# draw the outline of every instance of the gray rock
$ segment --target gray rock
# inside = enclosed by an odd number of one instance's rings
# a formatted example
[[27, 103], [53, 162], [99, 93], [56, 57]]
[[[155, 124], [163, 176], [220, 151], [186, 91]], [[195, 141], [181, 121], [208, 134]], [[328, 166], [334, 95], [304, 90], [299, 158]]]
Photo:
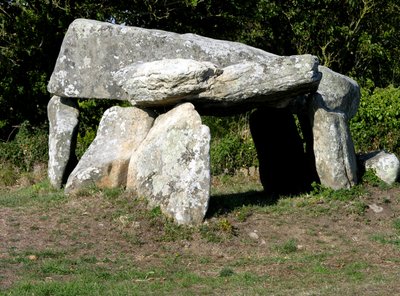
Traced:
[[348, 126], [348, 121], [345, 115], [346, 114], [326, 111], [324, 108], [318, 108], [314, 114], [314, 124], [313, 128], [314, 146], [315, 162], [318, 175], [322, 184], [336, 190], [338, 189], [349, 188], [357, 183], [357, 163], [353, 144]]
[[399, 175], [400, 167], [400, 162], [398, 158], [394, 154], [383, 151], [377, 151], [373, 152], [359, 156], [359, 160], [366, 170], [371, 169], [376, 175], [376, 176], [389, 185], [392, 185], [397, 179]]
[[209, 109], [239, 105], [259, 104], [277, 107], [284, 107], [298, 94], [306, 92], [315, 91], [321, 76], [317, 70], [318, 62], [314, 56], [308, 55], [301, 56], [278, 57], [263, 64], [252, 62], [245, 62], [218, 69], [212, 64], [208, 62], [199, 62], [188, 59], [170, 59], [145, 63], [134, 64], [117, 71], [113, 76], [130, 97], [129, 101], [134, 105], [143, 106], [155, 106], [177, 104], [183, 100], [189, 101], [203, 109], [209, 105]]
[[147, 111], [134, 107], [129, 107], [125, 108], [114, 106], [105, 112], [100, 122], [96, 137], [75, 168], [69, 177], [65, 189], [66, 193], [72, 193], [90, 185], [95, 185], [101, 188], [112, 188], [126, 186], [126, 181], [129, 162], [132, 153], [140, 144], [145, 138], [153, 123], [155, 115]]
[[49, 180], [53, 187], [57, 188], [61, 188], [66, 181], [70, 172], [72, 171], [77, 162], [75, 154], [76, 141], [78, 125], [78, 120], [79, 112], [77, 103], [73, 99], [65, 98], [61, 98], [57, 96], [53, 96], [49, 102], [47, 107], [49, 123], [49, 151], [48, 174]]
[[274, 58], [275, 55], [238, 43], [216, 40], [191, 34], [182, 35], [158, 30], [150, 30], [141, 28], [124, 26], [84, 19], [77, 19], [70, 25], [65, 37], [52, 75], [48, 85], [49, 93], [64, 94], [64, 96], [94, 98], [110, 98], [128, 99], [127, 94], [116, 83], [112, 78], [112, 74], [123, 68], [138, 62], [151, 62], [156, 60], [182, 58], [187, 59], [194, 59], [200, 61], [208, 61], [221, 67], [231, 65], [246, 60], [261, 62]]
[[167, 101], [168, 104], [177, 103], [182, 100], [192, 98], [196, 96], [201, 92], [206, 90], [209, 86], [210, 80], [221, 73], [212, 63], [206, 62], [200, 62], [189, 59], [166, 59], [164, 60], [142, 63], [137, 63], [126, 67], [116, 72], [113, 76], [117, 82], [126, 92], [129, 95], [130, 101], [133, 105], [155, 105], [160, 104], [160, 101]]
[[379, 206], [375, 203], [367, 206], [375, 213], [379, 213], [383, 212], [383, 207]]
[[[48, 92], [62, 96], [70, 97], [132, 100], [137, 106], [147, 106], [143, 100], [135, 100], [132, 96], [133, 85], [126, 80], [130, 79], [140, 83], [144, 79], [148, 83], [151, 77], [146, 75], [121, 78], [121, 74], [125, 71], [129, 74], [138, 70], [148, 69], [149, 65], [138, 66], [138, 63], [155, 63], [162, 64], [164, 59], [189, 59], [201, 62], [210, 62], [220, 69], [224, 68], [225, 72], [212, 88], [207, 91], [195, 102], [196, 106], [212, 98], [213, 106], [219, 104], [223, 105], [235, 100], [253, 97], [258, 101], [275, 98], [275, 100], [290, 97], [315, 91], [321, 77], [317, 67], [318, 63], [316, 58], [308, 55], [293, 57], [280, 57], [243, 44], [207, 38], [191, 34], [180, 35], [175, 33], [123, 26], [89, 20], [78, 19], [71, 24], [66, 34], [52, 75], [48, 85]], [[263, 80], [269, 75], [273, 75], [273, 85], [279, 89], [270, 88], [270, 84]], [[173, 74], [173, 62], [165, 62], [169, 64], [166, 70], [167, 74]], [[170, 103], [167, 98], [164, 104], [176, 104], [176, 100]], [[153, 98], [157, 98], [157, 92], [153, 92]], [[180, 84], [179, 78], [175, 84]], [[157, 103], [163, 102], [158, 98]], [[175, 67], [181, 68], [180, 64]]]
[[349, 188], [357, 183], [357, 165], [354, 147], [349, 129], [348, 122], [356, 113], [359, 105], [360, 95], [360, 90], [358, 84], [350, 78], [335, 72], [321, 65], [319, 69], [322, 73], [322, 78], [316, 94], [314, 94], [312, 102], [312, 108], [314, 112], [312, 121], [313, 139], [313, 143], [315, 158], [315, 162], [318, 175], [322, 184], [334, 189]]
[[328, 68], [320, 65], [318, 68], [322, 74], [322, 78], [319, 85], [317, 93], [314, 95], [313, 104], [315, 109], [319, 108], [323, 108], [328, 111], [333, 112], [345, 113], [349, 121], [354, 116], [358, 109], [361, 96], [360, 89], [357, 83], [352, 79], [344, 75], [335, 72]]
[[222, 69], [222, 74], [215, 77], [215, 79], [208, 90], [199, 94], [199, 98], [206, 99], [210, 108], [220, 105], [224, 106], [235, 105], [248, 105], [254, 103], [255, 105], [282, 108], [287, 106], [297, 95], [315, 92], [321, 79], [321, 75], [318, 71], [318, 61], [316, 57], [309, 55], [278, 57], [272, 60], [262, 63], [250, 62], [243, 62], [226, 67]]
[[133, 154], [129, 166], [127, 188], [136, 191], [139, 196], [143, 196], [147, 198], [151, 207], [159, 206], [164, 214], [171, 217], [179, 224], [198, 224], [202, 222], [208, 207], [210, 188], [210, 161], [209, 156], [210, 134], [209, 128], [201, 123], [201, 119], [191, 103], [185, 103], [160, 116], [155, 120], [154, 125], [143, 142]]

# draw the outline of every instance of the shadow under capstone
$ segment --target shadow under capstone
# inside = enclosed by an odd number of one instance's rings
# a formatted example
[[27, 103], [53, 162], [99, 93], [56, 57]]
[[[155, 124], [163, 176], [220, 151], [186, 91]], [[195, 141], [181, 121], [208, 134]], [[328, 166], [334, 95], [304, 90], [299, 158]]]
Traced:
[[259, 164], [260, 180], [266, 193], [271, 196], [282, 195], [295, 195], [310, 191], [312, 182], [319, 181], [315, 166], [314, 154], [313, 154], [311, 125], [306, 120], [302, 120], [301, 125], [302, 132], [304, 139], [300, 137], [293, 114], [288, 108], [259, 108], [250, 115], [250, 128], [258, 156]]
[[210, 196], [209, 205], [205, 218], [207, 219], [216, 216], [216, 215], [227, 214], [235, 210], [236, 208], [244, 206], [265, 206], [272, 205], [276, 204], [279, 198], [277, 195], [270, 195], [263, 191], [248, 191], [248, 192], [214, 195]]

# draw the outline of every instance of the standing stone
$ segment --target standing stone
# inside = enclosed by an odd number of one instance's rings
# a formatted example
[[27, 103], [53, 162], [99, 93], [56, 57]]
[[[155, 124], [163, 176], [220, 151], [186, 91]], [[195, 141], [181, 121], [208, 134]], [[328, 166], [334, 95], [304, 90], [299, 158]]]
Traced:
[[210, 188], [210, 160], [209, 156], [210, 134], [209, 128], [201, 123], [201, 118], [191, 103], [185, 103], [160, 116], [155, 120], [154, 125], [143, 142], [133, 154], [129, 166], [127, 188], [136, 191], [139, 196], [143, 196], [147, 198], [151, 207], [159, 206], [164, 214], [171, 217], [179, 224], [198, 224], [202, 222], [208, 207]]
[[65, 191], [70, 193], [91, 185], [95, 185], [101, 188], [113, 188], [126, 186], [127, 172], [130, 158], [132, 153], [140, 144], [145, 138], [153, 123], [155, 115], [144, 110], [134, 107], [129, 107], [125, 108], [114, 106], [105, 112], [100, 122], [96, 137], [83, 156], [76, 167], [71, 174], [68, 179]]
[[315, 161], [316, 166], [319, 177], [322, 184], [333, 189], [349, 188], [357, 183], [357, 165], [355, 152], [348, 124], [349, 120], [354, 116], [358, 108], [360, 97], [360, 90], [358, 84], [350, 78], [335, 72], [326, 67], [320, 66], [319, 69], [322, 73], [322, 78], [316, 94], [314, 94], [312, 102], [313, 118], [312, 117]]
[[313, 129], [314, 139], [314, 151], [317, 171], [322, 185], [329, 187], [336, 190], [338, 189], [349, 188], [357, 183], [357, 163], [354, 148], [345, 114], [325, 111], [322, 107], [314, 113], [314, 122], [318, 123], [314, 125]]
[[51, 185], [56, 188], [61, 188], [63, 184], [67, 181], [68, 176], [75, 166], [77, 162], [77, 159], [75, 153], [79, 111], [76, 101], [72, 99], [53, 96], [49, 102], [47, 107], [49, 123], [49, 152], [48, 175]]
[[397, 179], [399, 175], [400, 167], [400, 162], [398, 158], [394, 154], [383, 151], [377, 151], [373, 152], [359, 156], [359, 159], [365, 170], [372, 169], [376, 176], [389, 185], [392, 185]]

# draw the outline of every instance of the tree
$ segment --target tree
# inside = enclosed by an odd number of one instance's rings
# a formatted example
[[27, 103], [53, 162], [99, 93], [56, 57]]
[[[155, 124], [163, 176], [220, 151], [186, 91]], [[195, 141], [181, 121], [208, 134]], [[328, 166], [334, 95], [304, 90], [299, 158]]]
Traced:
[[362, 83], [373, 81], [376, 86], [383, 87], [389, 84], [398, 86], [400, 82], [400, 8], [396, 0], [345, 0], [341, 1], [329, 0], [228, 0], [224, 1], [202, 0], [133, 0], [129, 1], [109, 0], [1, 0], [0, 9], [0, 139], [7, 139], [14, 125], [18, 125], [27, 119], [33, 125], [39, 125], [46, 121], [46, 107], [49, 97], [45, 87], [53, 69], [63, 37], [70, 23], [76, 18], [87, 18], [129, 25], [166, 30], [183, 33], [191, 32], [215, 38], [242, 42], [281, 55], [287, 55], [307, 53], [317, 55], [322, 63], [341, 73], [350, 75]]

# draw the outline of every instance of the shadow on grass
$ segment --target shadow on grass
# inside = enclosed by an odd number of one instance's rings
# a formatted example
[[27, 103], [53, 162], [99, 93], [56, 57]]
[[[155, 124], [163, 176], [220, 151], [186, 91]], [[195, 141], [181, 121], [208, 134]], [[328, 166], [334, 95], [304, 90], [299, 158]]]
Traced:
[[277, 203], [279, 197], [275, 195], [270, 195], [263, 191], [248, 191], [248, 192], [225, 194], [215, 194], [210, 197], [209, 206], [208, 210], [206, 214], [206, 218], [210, 218], [216, 215], [227, 214], [235, 210], [236, 208], [244, 206], [264, 206], [273, 205]]

